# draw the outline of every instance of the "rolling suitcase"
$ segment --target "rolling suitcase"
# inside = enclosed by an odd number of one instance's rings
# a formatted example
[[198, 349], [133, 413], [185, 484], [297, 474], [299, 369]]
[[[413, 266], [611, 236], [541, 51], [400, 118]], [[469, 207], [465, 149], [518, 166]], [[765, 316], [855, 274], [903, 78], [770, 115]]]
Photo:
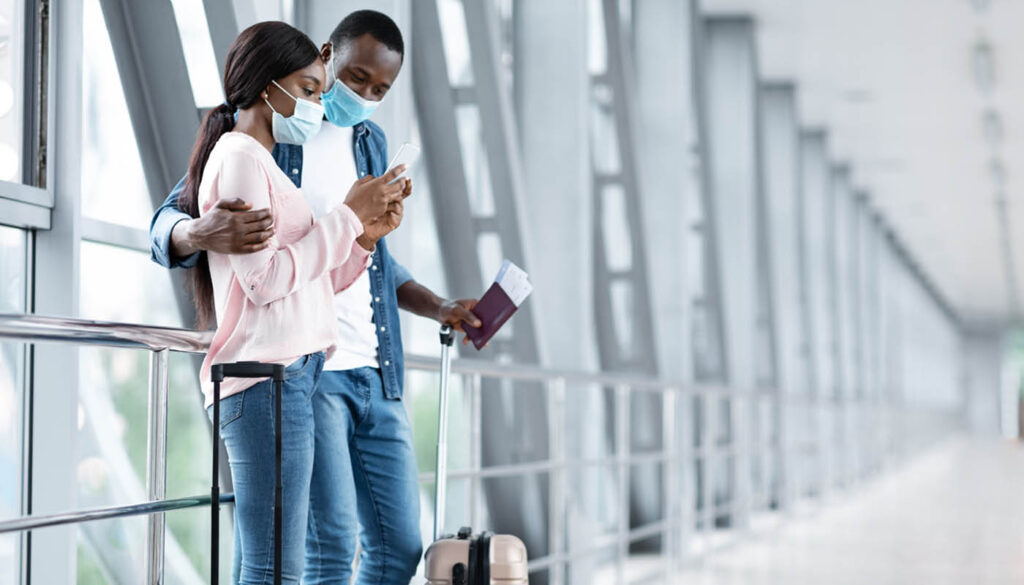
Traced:
[[439, 415], [435, 483], [434, 541], [426, 551], [424, 560], [426, 580], [429, 585], [528, 585], [527, 551], [523, 541], [512, 535], [484, 532], [473, 534], [470, 527], [462, 527], [456, 535], [441, 535], [445, 510], [447, 475], [447, 420], [448, 384], [450, 372], [451, 348], [455, 335], [450, 326], [443, 326], [440, 331], [441, 351], [441, 362], [439, 404]]
[[211, 377], [214, 385], [213, 408], [213, 451], [211, 501], [211, 585], [219, 585], [219, 501], [220, 497], [218, 468], [219, 464], [220, 423], [220, 385], [224, 378], [272, 378], [275, 392], [275, 485], [274, 518], [274, 548], [273, 579], [274, 585], [281, 585], [282, 579], [281, 565], [282, 553], [282, 516], [283, 494], [281, 465], [282, 457], [282, 436], [281, 432], [283, 383], [285, 378], [285, 366], [280, 364], [270, 364], [258, 362], [238, 362], [226, 364], [216, 364], [211, 367]]

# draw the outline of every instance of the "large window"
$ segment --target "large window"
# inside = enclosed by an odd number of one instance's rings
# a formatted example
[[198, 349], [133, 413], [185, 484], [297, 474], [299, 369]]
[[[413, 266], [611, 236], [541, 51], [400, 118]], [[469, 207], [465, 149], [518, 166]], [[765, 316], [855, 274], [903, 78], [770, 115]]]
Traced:
[[82, 212], [84, 216], [141, 229], [146, 229], [153, 209], [148, 193], [140, 157], [112, 49], [100, 6], [99, 0], [85, 0], [83, 8], [83, 31], [82, 176]]
[[22, 94], [24, 87], [24, 64], [25, 48], [20, 40], [25, 38], [24, 26], [25, 22], [24, 14], [25, 8], [23, 0], [0, 0], [0, 180], [16, 182], [21, 182], [23, 123], [24, 116]]

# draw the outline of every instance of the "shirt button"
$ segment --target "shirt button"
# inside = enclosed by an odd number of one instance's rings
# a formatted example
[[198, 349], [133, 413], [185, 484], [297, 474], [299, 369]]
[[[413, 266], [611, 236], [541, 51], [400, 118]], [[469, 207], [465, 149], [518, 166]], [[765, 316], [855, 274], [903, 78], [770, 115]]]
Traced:
[[375, 297], [375, 302], [378, 302], [378, 304], [381, 300], [379, 296], [377, 297]]
[[376, 269], [377, 271], [377, 266], [372, 264], [371, 269], [375, 271]]
[[299, 172], [299, 169], [297, 168], [293, 168], [291, 172], [293, 173], [291, 174], [296, 174], [296, 176]]
[[381, 333], [382, 332], [386, 331], [386, 327], [385, 326], [381, 326], [380, 329]]
[[385, 366], [389, 366], [390, 364], [390, 363], [387, 359], [384, 363]]

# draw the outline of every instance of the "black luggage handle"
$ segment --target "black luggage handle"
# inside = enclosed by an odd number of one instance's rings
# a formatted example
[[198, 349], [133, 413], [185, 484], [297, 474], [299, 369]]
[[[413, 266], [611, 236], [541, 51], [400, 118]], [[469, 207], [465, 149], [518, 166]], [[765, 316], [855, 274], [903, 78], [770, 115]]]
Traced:
[[242, 361], [233, 363], [216, 364], [211, 366], [211, 373], [212, 381], [217, 382], [221, 381], [225, 378], [246, 378], [269, 377], [276, 381], [284, 381], [285, 366], [281, 364], [264, 363], [253, 361]]
[[219, 477], [220, 409], [220, 385], [225, 377], [246, 378], [257, 378], [268, 377], [272, 378], [275, 392], [275, 491], [274, 517], [274, 566], [273, 573], [274, 585], [282, 585], [282, 510], [283, 506], [282, 459], [282, 399], [285, 365], [250, 361], [242, 361], [234, 363], [216, 364], [211, 366], [211, 378], [213, 382], [213, 443], [211, 499], [211, 585], [219, 585], [219, 506], [220, 500]]

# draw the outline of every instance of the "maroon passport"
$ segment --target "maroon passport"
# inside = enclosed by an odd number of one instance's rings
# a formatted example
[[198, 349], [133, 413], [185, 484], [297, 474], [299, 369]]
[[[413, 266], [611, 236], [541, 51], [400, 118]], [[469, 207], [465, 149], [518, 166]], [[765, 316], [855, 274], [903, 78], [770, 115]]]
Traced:
[[473, 343], [477, 350], [481, 349], [495, 334], [512, 315], [517, 311], [517, 307], [498, 283], [494, 282], [471, 311], [480, 319], [482, 325], [479, 329], [464, 322], [462, 326], [468, 337]]

